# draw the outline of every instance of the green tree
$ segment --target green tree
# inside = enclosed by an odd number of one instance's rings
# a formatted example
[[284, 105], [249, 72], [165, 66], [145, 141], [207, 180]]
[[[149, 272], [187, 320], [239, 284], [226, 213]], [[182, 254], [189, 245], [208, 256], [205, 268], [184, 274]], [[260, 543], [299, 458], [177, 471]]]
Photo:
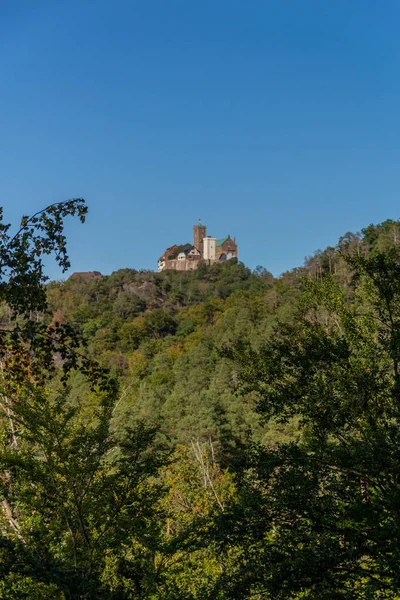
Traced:
[[[9, 234], [10, 226], [0, 223], [0, 298], [11, 310], [11, 321], [0, 333], [0, 489], [2, 508], [0, 515], [1, 573], [0, 598], [146, 598], [155, 590], [157, 574], [154, 567], [154, 551], [158, 539], [157, 502], [161, 491], [155, 479], [162, 458], [152, 450], [153, 432], [139, 423], [118, 440], [111, 434], [110, 423], [118, 393], [116, 382], [86, 356], [79, 337], [69, 325], [56, 323], [49, 325], [39, 316], [47, 310], [43, 256], [54, 252], [57, 262], [64, 270], [69, 267], [63, 221], [67, 215], [78, 215], [83, 222], [87, 210], [83, 200], [77, 199], [51, 206], [30, 218], [24, 216], [15, 235]], [[80, 401], [71, 403], [67, 386], [58, 387], [57, 383], [60, 367], [65, 385], [73, 371], [85, 374], [90, 382], [92, 411], [81, 410]]]
[[300, 419], [302, 434], [297, 442], [277, 444], [271, 448], [251, 445], [238, 456], [238, 499], [218, 522], [221, 545], [227, 555], [236, 557], [215, 590], [215, 595], [223, 591], [228, 597], [305, 598], [397, 598], [400, 590], [400, 523], [398, 517], [400, 502], [400, 267], [397, 250], [390, 253], [348, 257], [347, 261], [353, 272], [352, 293], [346, 292], [328, 275], [321, 284], [305, 283], [302, 309], [293, 325], [278, 327], [273, 338], [259, 350], [239, 346], [231, 353], [241, 367], [241, 392], [258, 394], [260, 413], [285, 424], [295, 415]]
[[146, 303], [141, 299], [135, 293], [131, 292], [123, 292], [118, 295], [116, 300], [113, 305], [113, 312], [115, 316], [123, 320], [133, 319], [134, 318], [144, 311], [146, 307]]

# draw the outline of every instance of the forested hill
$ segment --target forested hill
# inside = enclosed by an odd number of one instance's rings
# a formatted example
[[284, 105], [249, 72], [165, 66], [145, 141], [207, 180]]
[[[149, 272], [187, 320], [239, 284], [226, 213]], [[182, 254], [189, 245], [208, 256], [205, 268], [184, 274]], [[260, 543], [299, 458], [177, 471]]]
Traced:
[[46, 282], [42, 256], [53, 252], [60, 267], [69, 268], [63, 225], [66, 216], [85, 218], [87, 209], [82, 198], [53, 205], [30, 218], [24, 216], [18, 234], [11, 236], [1, 220], [0, 323], [0, 599], [31, 600], [253, 600], [400, 599], [400, 222], [389, 221], [340, 238], [337, 244], [306, 258], [304, 265], [275, 278], [261, 266], [253, 272], [234, 260], [185, 273], [169, 271], [158, 273], [122, 269], [106, 277], [73, 277], [64, 282]]
[[[279, 427], [271, 421], [268, 425], [260, 422], [253, 394], [239, 397], [235, 391], [237, 368], [221, 350], [227, 347], [234, 347], [239, 343], [248, 343], [257, 350], [270, 335], [277, 323], [289, 323], [295, 314], [303, 280], [320, 281], [329, 273], [344, 287], [351, 281], [350, 269], [342, 254], [369, 254], [396, 247], [400, 240], [400, 224], [389, 220], [377, 226], [371, 225], [358, 234], [347, 233], [338, 240], [337, 246], [318, 251], [302, 265], [276, 279], [265, 269], [259, 266], [253, 273], [241, 263], [234, 262], [201, 267], [195, 272], [168, 271], [159, 273], [121, 269], [108, 276], [91, 280], [75, 277], [61, 283], [53, 282], [48, 287], [49, 301], [55, 320], [73, 325], [87, 341], [89, 355], [111, 370], [120, 380], [122, 393], [114, 418], [116, 426], [144, 418], [156, 426], [164, 440], [173, 447], [178, 441], [188, 444], [193, 440], [213, 440], [221, 459], [228, 457], [236, 445], [252, 439], [273, 444], [294, 434], [297, 421]], [[79, 379], [76, 383], [77, 393], [81, 391]]]
[[265, 435], [257, 427], [257, 418], [251, 398], [245, 404], [235, 396], [235, 370], [229, 360], [221, 356], [221, 348], [246, 339], [256, 345], [263, 340], [279, 317], [284, 318], [295, 292], [290, 286], [276, 283], [271, 274], [259, 267], [254, 274], [242, 264], [230, 261], [189, 272], [169, 271], [158, 273], [122, 269], [107, 277], [88, 281], [75, 277], [63, 283], [51, 283], [48, 287], [48, 296], [55, 320], [73, 325], [87, 341], [89, 355], [111, 370], [120, 380], [122, 395], [114, 416], [116, 425], [144, 418], [156, 426], [165, 442], [172, 446], [179, 442], [189, 443], [194, 439], [202, 441], [211, 439], [220, 452], [226, 452], [239, 440], [244, 440], [251, 430], [258, 431], [259, 436]]

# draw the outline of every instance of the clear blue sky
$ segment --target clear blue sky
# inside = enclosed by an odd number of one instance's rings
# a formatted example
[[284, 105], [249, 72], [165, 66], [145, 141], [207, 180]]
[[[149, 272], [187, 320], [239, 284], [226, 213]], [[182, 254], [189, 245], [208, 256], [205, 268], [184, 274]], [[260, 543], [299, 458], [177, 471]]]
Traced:
[[[11, 221], [55, 201], [83, 195], [91, 211], [84, 227], [72, 221], [67, 227], [73, 270], [99, 270], [106, 274], [123, 267], [155, 268], [158, 257], [168, 244], [190, 241], [193, 224], [201, 217], [212, 236], [237, 235], [241, 260], [251, 267], [261, 264], [276, 274], [303, 263], [304, 256], [335, 242], [346, 230], [356, 231], [369, 223], [400, 217], [400, 1], [394, 0], [94, 0], [0, 0], [0, 192], [6, 216]], [[59, 278], [60, 274], [52, 264], [49, 275]]]

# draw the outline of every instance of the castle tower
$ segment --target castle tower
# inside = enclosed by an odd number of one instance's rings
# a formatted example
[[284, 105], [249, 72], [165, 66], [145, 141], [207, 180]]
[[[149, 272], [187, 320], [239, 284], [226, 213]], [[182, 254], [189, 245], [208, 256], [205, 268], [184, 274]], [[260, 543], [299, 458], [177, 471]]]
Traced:
[[208, 261], [215, 260], [216, 256], [216, 237], [212, 237], [208, 236], [210, 237], [205, 237], [203, 241], [203, 258]]
[[206, 236], [206, 226], [202, 224], [200, 219], [199, 218], [199, 223], [193, 227], [193, 244], [196, 249], [200, 252], [201, 256], [202, 259], [203, 257], [203, 240]]

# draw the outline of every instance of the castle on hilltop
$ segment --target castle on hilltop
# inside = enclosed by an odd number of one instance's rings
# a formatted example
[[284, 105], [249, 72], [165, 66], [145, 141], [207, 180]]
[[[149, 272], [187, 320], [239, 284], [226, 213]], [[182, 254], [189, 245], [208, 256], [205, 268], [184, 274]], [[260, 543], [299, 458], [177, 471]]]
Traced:
[[229, 235], [227, 237], [220, 239], [206, 235], [206, 227], [199, 219], [199, 224], [193, 227], [193, 244], [174, 245], [166, 249], [158, 261], [158, 272], [170, 269], [184, 271], [192, 270], [196, 269], [201, 262], [204, 264], [211, 264], [228, 260], [238, 256], [238, 247], [236, 243], [236, 238], [232, 239]]

